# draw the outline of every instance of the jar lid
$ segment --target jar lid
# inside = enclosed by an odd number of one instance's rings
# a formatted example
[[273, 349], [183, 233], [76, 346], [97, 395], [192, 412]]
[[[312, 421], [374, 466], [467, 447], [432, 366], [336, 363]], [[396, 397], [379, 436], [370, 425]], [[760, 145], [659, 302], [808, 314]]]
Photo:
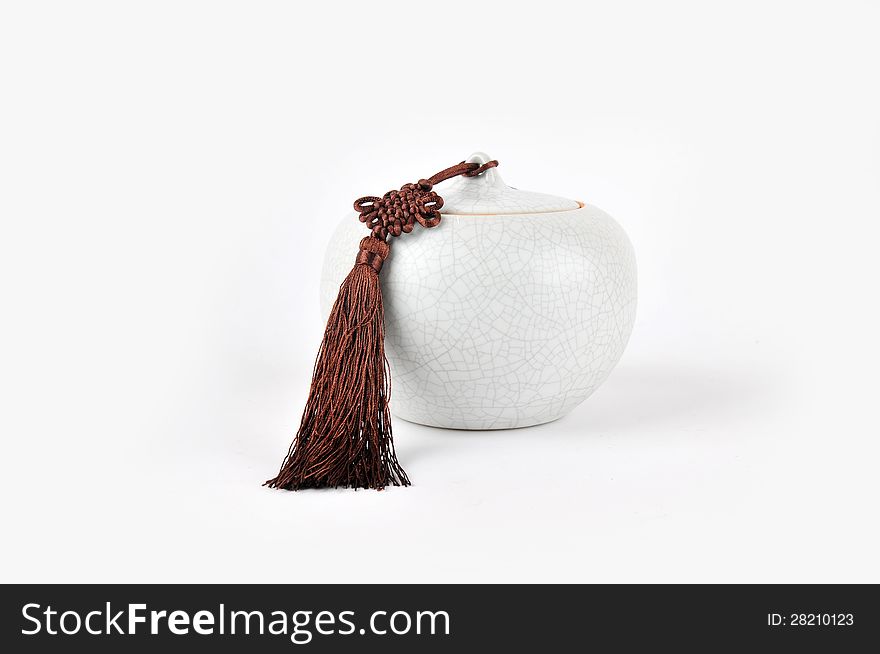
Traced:
[[[552, 195], [521, 190], [511, 187], [504, 183], [496, 168], [491, 168], [476, 177], [458, 177], [450, 187], [439, 192], [443, 198], [442, 214], [473, 215], [524, 214], [571, 210], [580, 208], [581, 204], [577, 201]], [[483, 164], [493, 160], [487, 154], [478, 152], [469, 157], [466, 161]]]

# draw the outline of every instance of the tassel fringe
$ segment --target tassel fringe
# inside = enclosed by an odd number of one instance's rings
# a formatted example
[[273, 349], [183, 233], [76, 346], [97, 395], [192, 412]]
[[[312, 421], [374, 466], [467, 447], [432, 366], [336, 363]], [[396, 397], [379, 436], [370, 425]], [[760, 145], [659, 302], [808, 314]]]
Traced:
[[299, 429], [277, 476], [263, 484], [273, 488], [296, 490], [308, 488], [344, 487], [381, 489], [390, 485], [410, 486], [408, 477], [398, 462], [394, 449], [389, 408], [390, 376], [384, 350], [384, 311], [378, 271], [389, 252], [387, 243], [368, 236], [362, 241], [357, 263], [342, 284], [329, 318], [314, 369], [310, 391]]

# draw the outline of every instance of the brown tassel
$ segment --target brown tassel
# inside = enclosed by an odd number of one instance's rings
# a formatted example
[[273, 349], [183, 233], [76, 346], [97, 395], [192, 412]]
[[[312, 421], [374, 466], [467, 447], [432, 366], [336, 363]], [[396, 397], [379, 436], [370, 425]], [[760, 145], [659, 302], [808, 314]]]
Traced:
[[342, 284], [329, 318], [314, 370], [312, 384], [299, 431], [277, 476], [265, 483], [271, 487], [292, 490], [307, 488], [348, 486], [379, 489], [389, 485], [409, 485], [409, 480], [398, 462], [394, 451], [388, 402], [390, 387], [384, 348], [384, 311], [378, 273], [389, 252], [389, 245], [369, 235], [363, 239], [355, 265]]
[[378, 274], [391, 249], [384, 239], [412, 231], [416, 221], [424, 227], [437, 226], [443, 201], [432, 189], [434, 184], [458, 175], [475, 175], [498, 164], [494, 161], [481, 165], [462, 162], [415, 184], [406, 184], [398, 191], [390, 191], [381, 198], [370, 196], [358, 199], [353, 205], [372, 234], [362, 239], [354, 267], [342, 284], [330, 315], [316, 362], [309, 394], [299, 429], [277, 476], [263, 484], [275, 488], [294, 490], [309, 488], [344, 487], [381, 489], [389, 485], [409, 486], [410, 481], [398, 461], [394, 450], [389, 409], [390, 381], [384, 349], [384, 310]]

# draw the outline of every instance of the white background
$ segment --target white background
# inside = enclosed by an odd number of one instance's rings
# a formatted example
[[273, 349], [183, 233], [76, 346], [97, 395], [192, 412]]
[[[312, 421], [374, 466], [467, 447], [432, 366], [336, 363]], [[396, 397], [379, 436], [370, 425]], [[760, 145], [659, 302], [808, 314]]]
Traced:
[[[878, 297], [880, 216], [880, 10], [872, 2], [602, 3], [449, 1], [443, 3], [165, 2], [4, 3], [0, 16], [0, 325], [1, 581], [229, 581], [878, 582]], [[612, 213], [632, 237], [640, 265], [640, 309], [634, 333], [620, 366], [593, 397], [560, 422], [511, 432], [452, 432], [394, 421], [399, 458], [416, 485], [406, 489], [286, 493], [260, 487], [275, 473], [299, 420], [322, 327], [317, 300], [320, 264], [331, 230], [359, 195], [383, 192], [461, 160], [478, 149], [501, 160], [501, 175], [511, 185], [585, 200]]]

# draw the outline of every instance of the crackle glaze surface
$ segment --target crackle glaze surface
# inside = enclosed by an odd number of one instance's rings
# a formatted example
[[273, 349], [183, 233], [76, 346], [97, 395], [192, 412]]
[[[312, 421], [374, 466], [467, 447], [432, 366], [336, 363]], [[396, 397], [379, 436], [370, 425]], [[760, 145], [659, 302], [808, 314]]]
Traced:
[[[392, 252], [381, 273], [386, 315], [386, 351], [392, 371], [392, 412], [401, 418], [426, 425], [464, 429], [496, 429], [529, 426], [560, 418], [582, 402], [605, 380], [623, 352], [632, 328], [636, 307], [636, 268], [633, 250], [625, 233], [610, 216], [593, 206], [539, 213], [512, 212], [500, 215], [447, 215], [445, 205], [442, 223], [432, 230], [419, 229], [392, 242]], [[321, 295], [324, 317], [328, 315], [339, 286], [351, 268], [364, 227], [352, 213], [343, 220], [332, 238], [323, 269]], [[460, 212], [466, 205], [459, 201], [453, 205]]]

